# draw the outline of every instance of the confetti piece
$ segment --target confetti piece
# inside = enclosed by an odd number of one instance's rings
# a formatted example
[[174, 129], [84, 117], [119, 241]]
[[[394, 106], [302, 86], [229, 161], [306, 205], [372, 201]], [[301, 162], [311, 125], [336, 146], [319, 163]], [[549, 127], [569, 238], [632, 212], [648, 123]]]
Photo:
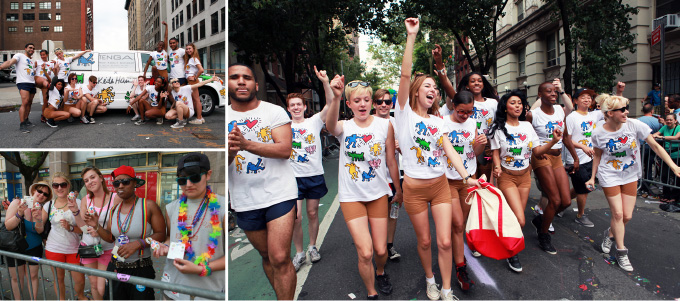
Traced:
[[576, 208], [573, 208], [574, 213], [575, 212], [578, 212], [578, 208], [574, 207]]
[[357, 297], [352, 293], [348, 294], [348, 295], [351, 299], [355, 299]]
[[579, 288], [580, 288], [584, 291], [586, 291], [588, 289], [586, 285], [585, 284], [581, 284], [580, 286], [579, 284]]
[[243, 239], [239, 238], [234, 241], [237, 242], [238, 242], [242, 240]]
[[658, 285], [655, 286], [658, 288], [660, 288], [660, 286]]

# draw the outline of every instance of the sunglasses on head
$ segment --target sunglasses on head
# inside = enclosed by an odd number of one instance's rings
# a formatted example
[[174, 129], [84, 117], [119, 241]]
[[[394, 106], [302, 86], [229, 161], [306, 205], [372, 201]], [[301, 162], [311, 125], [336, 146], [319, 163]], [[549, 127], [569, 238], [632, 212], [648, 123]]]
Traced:
[[113, 187], [119, 187], [120, 184], [123, 184], [125, 186], [129, 185], [134, 179], [135, 178], [125, 178], [127, 179], [118, 180], [114, 180], [113, 183]]
[[612, 109], [611, 111], [619, 111], [623, 113], [627, 110], [629, 110], [629, 105], [627, 105], [624, 107], [616, 109]]
[[358, 81], [354, 82], [350, 82], [347, 87], [354, 88], [360, 85], [365, 87], [369, 87], [371, 85], [368, 82]]
[[63, 188], [67, 188], [68, 187], [68, 183], [67, 182], [63, 182], [61, 183], [52, 183], [52, 187], [56, 189], [60, 188], [59, 187]]
[[183, 186], [187, 184], [187, 180], [188, 180], [195, 184], [200, 182], [202, 178], [202, 174], [203, 175], [207, 174], [204, 172], [203, 173], [191, 175], [192, 176], [182, 177], [177, 177], [176, 179], [176, 183], [177, 181], [178, 185]]
[[385, 100], [381, 99], [379, 99], [374, 101], [376, 105], [382, 105], [384, 102], [386, 105], [390, 105], [392, 104], [392, 100], [390, 99]]
[[45, 197], [49, 197], [51, 195], [47, 192], [45, 192], [41, 190], [37, 189], [36, 192], [37, 192], [45, 196]]

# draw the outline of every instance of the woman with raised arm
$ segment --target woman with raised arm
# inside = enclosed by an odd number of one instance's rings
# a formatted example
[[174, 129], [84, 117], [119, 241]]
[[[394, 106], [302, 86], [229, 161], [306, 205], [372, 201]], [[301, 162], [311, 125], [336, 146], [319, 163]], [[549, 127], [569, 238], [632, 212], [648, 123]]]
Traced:
[[[344, 86], [346, 100], [346, 104], [353, 112], [354, 118], [347, 120], [339, 120], [339, 108], [343, 90], [344, 78], [336, 75], [330, 85], [334, 96], [326, 117], [326, 129], [344, 143], [339, 161], [339, 186], [338, 196], [342, 212], [358, 253], [358, 265], [359, 273], [367, 289], [367, 299], [371, 300], [379, 298], [374, 286], [376, 281], [381, 294], [388, 295], [392, 293], [392, 286], [384, 269], [387, 258], [387, 224], [388, 212], [387, 197], [393, 195], [387, 180], [386, 168], [388, 168], [396, 191], [394, 198], [398, 203], [402, 201], [397, 163], [395, 157], [387, 154], [394, 154], [395, 148], [394, 130], [388, 119], [378, 118], [370, 114], [372, 103], [372, 89], [369, 83], [361, 81], [353, 81]], [[372, 260], [375, 256], [376, 268], [374, 272]]]
[[[547, 144], [541, 144], [531, 123], [526, 121], [526, 116], [529, 106], [525, 94], [518, 90], [514, 90], [502, 97], [497, 107], [495, 119], [490, 131], [491, 148], [493, 152], [494, 176], [497, 180], [497, 186], [503, 193], [520, 226], [524, 228], [525, 222], [524, 214], [531, 186], [531, 172], [530, 159], [532, 155], [542, 155], [549, 151], [554, 144], [558, 143], [562, 136], [562, 132], [558, 128], [554, 133], [553, 137]], [[522, 267], [517, 255], [507, 259], [508, 266], [515, 272], [522, 272]]]
[[172, 107], [165, 115], [165, 119], [177, 119], [177, 122], [170, 127], [175, 128], [183, 128], [187, 123], [187, 119], [194, 115], [195, 104], [192, 100], [192, 93], [202, 86], [218, 79], [215, 75], [209, 79], [194, 84], [190, 84], [185, 86], [181, 86], [179, 80], [175, 78], [170, 81], [172, 98], [174, 102]]
[[640, 163], [640, 142], [645, 141], [650, 147], [670, 168], [676, 176], [680, 176], [680, 168], [673, 161], [663, 147], [656, 142], [649, 127], [641, 121], [634, 119], [628, 119], [629, 100], [619, 96], [600, 97], [599, 105], [606, 118], [604, 124], [595, 129], [592, 136], [592, 141], [595, 151], [591, 178], [586, 183], [586, 187], [593, 191], [596, 175], [599, 180], [611, 210], [611, 225], [604, 233], [604, 238], [601, 246], [603, 252], [610, 253], [612, 244], [616, 241], [616, 261], [623, 270], [630, 272], [633, 268], [628, 257], [628, 250], [624, 244], [625, 226], [631, 220], [635, 205], [637, 190], [637, 182], [641, 168]]
[[[451, 290], [452, 256], [451, 234], [452, 222], [452, 204], [450, 191], [445, 173], [444, 159], [447, 158], [462, 178], [464, 184], [474, 186], [478, 184], [465, 169], [463, 162], [449, 141], [443, 120], [433, 115], [438, 110], [435, 102], [436, 86], [434, 79], [426, 75], [418, 75], [411, 81], [411, 69], [414, 45], [419, 28], [419, 19], [409, 17], [405, 22], [407, 33], [407, 39], [402, 63], [397, 106], [395, 108], [395, 118], [398, 131], [396, 136], [402, 150], [404, 177], [404, 203], [414, 228], [418, 242], [418, 252], [426, 277], [427, 296], [432, 300], [442, 299], [451, 300], [454, 296]], [[439, 266], [442, 279], [442, 291], [437, 287], [432, 269], [431, 240], [427, 208], [429, 202], [436, 227]], [[463, 290], [469, 289], [473, 283], [468, 277], [465, 262], [456, 265], [456, 272], [459, 284]]]

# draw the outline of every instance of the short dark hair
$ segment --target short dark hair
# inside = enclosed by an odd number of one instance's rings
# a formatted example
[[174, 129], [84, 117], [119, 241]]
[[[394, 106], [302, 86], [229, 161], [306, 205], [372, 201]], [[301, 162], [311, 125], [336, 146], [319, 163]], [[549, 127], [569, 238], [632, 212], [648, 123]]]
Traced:
[[24, 48], [26, 48], [30, 46], [36, 46], [32, 43], [27, 43]]
[[238, 63], [233, 63], [228, 66], [228, 68], [231, 68], [233, 66], [243, 66], [248, 68], [251, 72], [256, 83], [258, 80], [257, 76], [252, 67], [248, 65], [243, 63], [240, 63], [236, 62]]
[[168, 40], [170, 41], [174, 40], [179, 43], [179, 40], [175, 37], [173, 37]]
[[644, 105], [643, 106], [642, 110], [643, 114], [647, 114], [652, 112], [653, 110], [653, 105], [649, 104], [651, 103], [647, 103]]
[[97, 81], [97, 77], [93, 75], [92, 75], [89, 77], [89, 81], [92, 82]]
[[39, 53], [41, 54], [44, 53], [48, 55], [48, 51], [43, 49], [42, 51], [41, 49]]
[[668, 113], [665, 117], [667, 118], [668, 116], [672, 116], [673, 118], [673, 119], [677, 120], [677, 118], [676, 114], [672, 113]]

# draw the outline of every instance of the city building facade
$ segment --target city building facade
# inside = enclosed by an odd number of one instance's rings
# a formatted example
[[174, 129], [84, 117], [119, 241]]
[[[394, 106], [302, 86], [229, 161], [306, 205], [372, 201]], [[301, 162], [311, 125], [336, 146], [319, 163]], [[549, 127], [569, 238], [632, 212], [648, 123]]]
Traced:
[[225, 51], [226, 7], [225, 0], [170, 0], [166, 2], [167, 17], [166, 21], [169, 27], [169, 38], [174, 37], [178, 39], [180, 47], [185, 47], [188, 43], [193, 43], [197, 48], [200, 60], [206, 73], [210, 73], [225, 74], [225, 59], [226, 55]]
[[143, 50], [143, 38], [142, 29], [144, 26], [143, 20], [144, 10], [142, 4], [142, 0], [126, 0], [125, 6], [128, 16], [128, 50]]

